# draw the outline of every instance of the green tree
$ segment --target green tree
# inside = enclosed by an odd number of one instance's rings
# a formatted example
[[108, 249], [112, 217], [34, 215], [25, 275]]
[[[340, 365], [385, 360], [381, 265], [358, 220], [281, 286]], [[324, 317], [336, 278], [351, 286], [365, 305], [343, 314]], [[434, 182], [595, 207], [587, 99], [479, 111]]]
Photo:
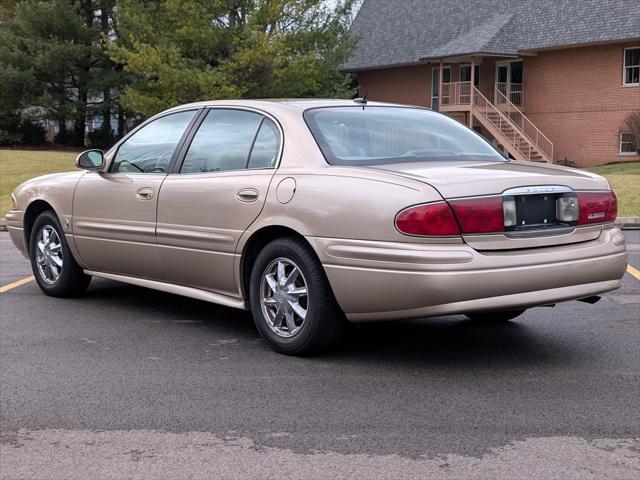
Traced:
[[346, 97], [353, 94], [352, 78], [339, 70], [356, 43], [348, 34], [354, 0], [337, 1], [330, 6], [323, 0], [118, 0], [116, 12], [119, 34], [108, 49], [112, 59], [122, 65], [132, 76], [133, 82], [124, 89], [123, 103], [130, 109], [149, 115], [171, 106], [197, 100], [231, 98], [319, 97]]
[[21, 118], [19, 112], [24, 105], [24, 101], [34, 89], [33, 74], [31, 70], [31, 61], [27, 54], [11, 47], [11, 42], [14, 41], [13, 32], [15, 25], [15, 14], [16, 2], [1, 0], [0, 5], [0, 85], [2, 85], [3, 93], [0, 97], [0, 144], [20, 142], [22, 138], [20, 131]]
[[[110, 116], [117, 108], [117, 93], [123, 82], [123, 74], [105, 53], [106, 45], [114, 34], [115, 26], [113, 19], [115, 0], [27, 0], [14, 2], [13, 8], [0, 9], [0, 84], [10, 86], [11, 95], [6, 95], [0, 103], [0, 125], [7, 120], [27, 114], [56, 120], [60, 126], [59, 141], [80, 146], [84, 145], [86, 121], [92, 117], [103, 117], [105, 131], [110, 129]], [[68, 120], [72, 127], [68, 133], [66, 127]]]

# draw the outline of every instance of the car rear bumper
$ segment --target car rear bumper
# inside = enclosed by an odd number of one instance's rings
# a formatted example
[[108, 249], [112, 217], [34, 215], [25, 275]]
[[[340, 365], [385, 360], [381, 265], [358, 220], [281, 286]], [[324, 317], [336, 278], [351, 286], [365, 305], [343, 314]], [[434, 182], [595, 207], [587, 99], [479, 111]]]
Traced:
[[518, 309], [583, 298], [617, 289], [626, 269], [627, 255], [624, 236], [618, 228], [603, 229], [595, 240], [568, 245], [523, 250], [477, 251], [465, 244], [451, 245], [412, 244], [314, 238], [309, 239], [319, 255], [339, 304], [349, 319], [353, 321], [386, 320], [498, 310]]

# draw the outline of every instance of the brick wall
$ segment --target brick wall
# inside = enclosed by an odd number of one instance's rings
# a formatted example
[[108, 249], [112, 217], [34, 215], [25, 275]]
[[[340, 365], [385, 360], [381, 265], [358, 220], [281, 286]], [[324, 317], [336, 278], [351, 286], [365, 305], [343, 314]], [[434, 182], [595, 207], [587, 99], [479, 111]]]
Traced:
[[616, 44], [543, 52], [534, 57], [524, 58], [525, 103], [527, 116], [554, 142], [554, 154], [556, 162], [568, 158], [583, 167], [627, 160], [640, 160], [638, 156], [619, 156], [619, 136], [624, 120], [631, 112], [640, 110], [640, 86], [623, 87], [623, 53], [625, 47], [640, 45], [626, 44]]
[[370, 100], [425, 106], [430, 105], [431, 85], [431, 66], [425, 65], [409, 67], [393, 68], [359, 72], [360, 95], [367, 93]]
[[[619, 156], [619, 136], [624, 120], [631, 112], [640, 110], [640, 87], [622, 87], [623, 56], [624, 48], [638, 44], [612, 44], [542, 52], [535, 56], [523, 57], [525, 114], [554, 142], [554, 160], [560, 164], [566, 158], [581, 166], [591, 166], [621, 161], [640, 160], [639, 156]], [[431, 80], [432, 70], [436, 65], [417, 66], [365, 71], [359, 73], [361, 93], [368, 92], [371, 100], [431, 106]], [[484, 58], [480, 66], [480, 90], [492, 101], [495, 78], [495, 60]], [[459, 81], [459, 65], [451, 65], [452, 81]], [[451, 114], [457, 119], [464, 122], [465, 114]]]

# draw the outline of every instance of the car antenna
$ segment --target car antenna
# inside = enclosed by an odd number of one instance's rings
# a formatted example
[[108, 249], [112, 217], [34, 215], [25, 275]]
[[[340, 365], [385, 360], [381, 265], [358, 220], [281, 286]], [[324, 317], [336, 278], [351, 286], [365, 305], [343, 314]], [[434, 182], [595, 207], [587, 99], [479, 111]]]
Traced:
[[356, 98], [353, 100], [355, 103], [362, 104], [364, 110], [368, 102], [368, 90], [363, 97]]

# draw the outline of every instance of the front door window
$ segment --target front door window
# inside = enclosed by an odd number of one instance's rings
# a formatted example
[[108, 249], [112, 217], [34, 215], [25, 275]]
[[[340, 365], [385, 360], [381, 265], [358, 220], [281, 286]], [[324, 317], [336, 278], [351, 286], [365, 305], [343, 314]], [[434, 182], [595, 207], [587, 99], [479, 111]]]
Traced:
[[195, 116], [197, 110], [188, 110], [163, 116], [149, 123], [136, 132], [121, 144], [110, 167], [110, 173], [158, 173], [163, 174], [167, 173], [173, 154], [185, 131]]

